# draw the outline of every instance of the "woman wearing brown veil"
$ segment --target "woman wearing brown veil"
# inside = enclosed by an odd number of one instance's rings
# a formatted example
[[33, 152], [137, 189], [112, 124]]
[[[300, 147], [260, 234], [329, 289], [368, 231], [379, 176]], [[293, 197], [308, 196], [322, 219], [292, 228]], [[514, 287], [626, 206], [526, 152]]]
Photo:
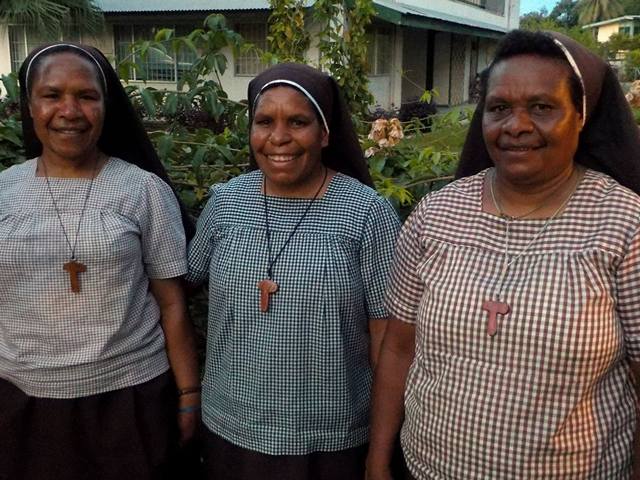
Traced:
[[482, 77], [482, 95], [463, 149], [458, 180], [423, 199], [404, 226], [398, 242], [386, 303], [392, 316], [384, 339], [374, 387], [373, 426], [367, 467], [369, 479], [390, 479], [389, 462], [394, 436], [401, 427], [401, 442], [411, 477], [418, 479], [640, 479], [640, 466], [633, 447], [638, 434], [637, 393], [640, 357], [640, 136], [615, 76], [607, 64], [565, 35], [514, 31], [504, 37], [494, 60]]

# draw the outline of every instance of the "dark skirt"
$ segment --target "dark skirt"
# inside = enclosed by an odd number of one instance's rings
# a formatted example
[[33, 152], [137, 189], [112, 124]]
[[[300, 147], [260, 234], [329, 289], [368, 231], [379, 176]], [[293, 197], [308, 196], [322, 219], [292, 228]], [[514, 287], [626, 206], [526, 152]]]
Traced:
[[207, 480], [359, 480], [364, 478], [367, 445], [334, 452], [314, 452], [307, 455], [269, 455], [242, 448], [227, 441], [203, 427], [203, 448], [206, 476]]
[[167, 372], [146, 383], [119, 390], [76, 399], [55, 399], [30, 397], [7, 381], [0, 379], [0, 480], [45, 480], [49, 479], [82, 480], [156, 480], [174, 478], [171, 463], [177, 451], [176, 392], [172, 374]]

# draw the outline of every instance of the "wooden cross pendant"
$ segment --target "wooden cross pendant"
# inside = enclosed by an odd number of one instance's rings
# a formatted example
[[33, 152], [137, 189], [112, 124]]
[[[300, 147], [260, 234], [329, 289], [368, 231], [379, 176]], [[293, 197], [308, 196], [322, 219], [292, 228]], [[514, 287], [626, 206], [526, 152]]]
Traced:
[[278, 285], [273, 280], [269, 279], [265, 279], [258, 282], [258, 287], [260, 291], [260, 312], [267, 312], [269, 307], [270, 295], [278, 291]]
[[63, 265], [63, 269], [68, 272], [70, 278], [71, 290], [75, 293], [79, 293], [80, 291], [79, 273], [86, 272], [86, 266], [83, 264], [75, 260], [71, 260]]
[[504, 316], [510, 313], [510, 307], [508, 303], [490, 300], [483, 302], [482, 308], [487, 311], [488, 315], [487, 326], [487, 334], [490, 336], [494, 336], [497, 332], [497, 315], [500, 314]]

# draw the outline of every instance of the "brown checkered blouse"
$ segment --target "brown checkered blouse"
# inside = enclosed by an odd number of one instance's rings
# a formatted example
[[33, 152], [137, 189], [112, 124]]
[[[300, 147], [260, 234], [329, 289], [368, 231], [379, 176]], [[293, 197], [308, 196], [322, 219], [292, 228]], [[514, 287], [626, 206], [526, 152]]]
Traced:
[[[494, 298], [504, 260], [505, 220], [481, 210], [481, 192], [486, 171], [460, 180], [424, 198], [404, 226], [398, 244], [386, 303], [396, 318], [416, 325], [416, 354], [407, 381], [405, 396], [406, 417], [402, 431], [403, 448], [412, 474], [419, 479], [623, 479], [629, 476], [632, 438], [636, 424], [635, 399], [628, 371], [628, 360], [640, 361], [640, 197], [603, 174], [588, 170], [564, 211], [532, 245], [512, 264], [504, 281], [503, 296], [512, 312], [499, 319], [497, 335], [489, 337], [486, 330], [487, 312], [481, 308], [484, 301]], [[521, 253], [546, 220], [511, 220], [509, 250], [512, 258]]]

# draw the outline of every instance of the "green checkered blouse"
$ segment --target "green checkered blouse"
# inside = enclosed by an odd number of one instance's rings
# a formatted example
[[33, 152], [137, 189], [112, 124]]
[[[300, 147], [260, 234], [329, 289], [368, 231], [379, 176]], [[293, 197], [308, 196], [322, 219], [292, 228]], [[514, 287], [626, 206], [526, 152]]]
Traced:
[[[209, 279], [209, 314], [206, 365], [203, 388], [203, 421], [212, 432], [241, 447], [272, 455], [305, 454], [316, 451], [336, 451], [361, 445], [368, 441], [370, 392], [372, 377], [368, 354], [368, 319], [386, 318], [383, 295], [399, 222], [390, 204], [372, 189], [345, 175], [338, 174], [332, 179], [324, 196], [314, 203], [274, 267], [274, 278], [280, 289], [271, 295], [268, 313], [260, 312], [258, 282], [266, 277], [268, 258], [260, 171], [255, 171], [212, 188], [210, 198], [199, 220], [197, 233], [190, 246], [188, 280], [195, 283]], [[278, 252], [311, 200], [268, 197], [272, 252]]]

